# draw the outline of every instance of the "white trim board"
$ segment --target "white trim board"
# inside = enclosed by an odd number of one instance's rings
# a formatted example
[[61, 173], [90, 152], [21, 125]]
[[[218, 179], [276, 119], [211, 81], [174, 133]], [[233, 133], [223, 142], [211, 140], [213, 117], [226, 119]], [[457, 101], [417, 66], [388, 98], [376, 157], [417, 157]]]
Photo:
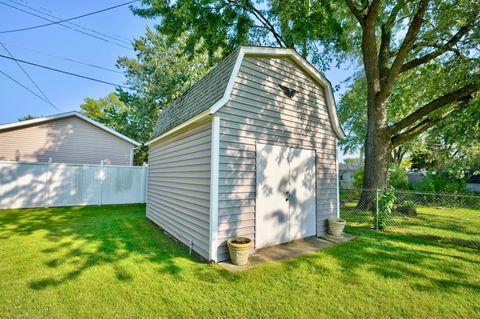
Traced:
[[149, 146], [151, 144], [172, 134], [192, 124], [194, 124], [201, 120], [210, 115], [209, 110], [207, 110], [193, 117], [179, 125], [164, 133], [157, 137], [146, 142], [145, 145]]
[[13, 128], [37, 124], [49, 121], [70, 117], [74, 116], [79, 118], [93, 125], [110, 133], [136, 146], [140, 146], [140, 143], [110, 128], [109, 128], [102, 124], [89, 118], [86, 116], [76, 111], [67, 112], [39, 118], [18, 122], [0, 125], [0, 131]]
[[218, 256], [217, 252], [218, 242], [218, 220], [219, 176], [219, 166], [220, 130], [220, 119], [217, 115], [212, 118], [212, 131], [211, 154], [211, 168], [210, 191], [210, 217], [209, 224], [210, 222], [209, 251], [209, 259], [212, 261], [217, 262]]

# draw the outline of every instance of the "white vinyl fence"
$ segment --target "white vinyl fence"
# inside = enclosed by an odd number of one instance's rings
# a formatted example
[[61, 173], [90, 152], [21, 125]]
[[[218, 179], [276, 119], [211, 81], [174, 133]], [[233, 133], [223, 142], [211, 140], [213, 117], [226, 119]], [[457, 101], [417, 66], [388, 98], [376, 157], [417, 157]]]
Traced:
[[0, 162], [0, 209], [63, 206], [86, 205], [99, 205], [137, 203], [144, 203], [146, 194], [147, 166], [129, 166], [80, 164], [34, 163]]

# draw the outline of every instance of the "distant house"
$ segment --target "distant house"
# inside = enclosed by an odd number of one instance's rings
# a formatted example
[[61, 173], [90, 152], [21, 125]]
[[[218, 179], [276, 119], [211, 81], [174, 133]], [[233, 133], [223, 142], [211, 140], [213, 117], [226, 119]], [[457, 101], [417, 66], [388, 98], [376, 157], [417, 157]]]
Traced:
[[415, 186], [419, 186], [422, 182], [426, 175], [427, 174], [425, 169], [419, 169], [417, 170], [413, 170], [408, 173], [408, 183], [411, 185]]
[[472, 169], [470, 170], [472, 174], [467, 183], [466, 188], [467, 190], [472, 191], [478, 193], [480, 193], [480, 176], [479, 171], [480, 173], [480, 168], [475, 168], [477, 169]]
[[0, 125], [0, 161], [37, 162], [48, 162], [50, 158], [52, 162], [57, 163], [98, 164], [103, 160], [105, 164], [116, 165], [132, 165], [134, 148], [139, 146], [139, 143], [77, 112], [68, 112], [4, 125]]
[[254, 250], [310, 236], [323, 236], [327, 230], [327, 219], [339, 214], [337, 150], [337, 140], [345, 138], [337, 117], [331, 84], [294, 50], [260, 47], [240, 47], [162, 112], [149, 145], [149, 165], [147, 207], [147, 217], [207, 260], [220, 261], [228, 259], [226, 240], [233, 236], [246, 236], [254, 242]]
[[357, 170], [361, 168], [361, 164], [356, 165], [352, 164], [339, 163], [339, 180], [340, 188], [344, 189], [351, 188], [353, 187], [354, 181], [354, 175]]

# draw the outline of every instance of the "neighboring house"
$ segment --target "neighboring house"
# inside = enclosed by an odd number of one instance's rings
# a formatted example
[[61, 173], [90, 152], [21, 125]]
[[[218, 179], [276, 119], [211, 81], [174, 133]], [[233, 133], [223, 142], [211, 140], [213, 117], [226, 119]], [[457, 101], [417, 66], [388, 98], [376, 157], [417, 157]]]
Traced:
[[103, 160], [105, 164], [116, 165], [132, 165], [133, 155], [133, 149], [139, 146], [139, 143], [77, 112], [68, 112], [4, 125], [0, 125], [0, 161], [37, 162], [47, 162], [51, 159], [55, 163], [98, 164]]
[[471, 176], [468, 181], [466, 187], [467, 190], [472, 191], [478, 193], [480, 193], [480, 168], [474, 168], [470, 169]]
[[339, 178], [340, 188], [345, 189], [351, 188], [354, 187], [354, 180], [355, 182], [354, 176], [355, 172], [362, 167], [361, 162], [357, 165], [343, 163], [339, 163]]
[[206, 259], [216, 261], [228, 260], [227, 239], [233, 236], [246, 236], [253, 240], [256, 249], [274, 245], [305, 237], [325, 234], [327, 230], [327, 218], [338, 215], [338, 184], [337, 141], [345, 137], [337, 117], [331, 85], [323, 76], [294, 50], [262, 47], [241, 47], [223, 61], [166, 109], [162, 111], [153, 136], [149, 143], [149, 169], [147, 199], [147, 217]]
[[413, 170], [409, 172], [408, 173], [408, 183], [411, 185], [415, 186], [419, 186], [422, 182], [426, 175], [426, 170], [424, 169], [420, 169], [416, 170]]

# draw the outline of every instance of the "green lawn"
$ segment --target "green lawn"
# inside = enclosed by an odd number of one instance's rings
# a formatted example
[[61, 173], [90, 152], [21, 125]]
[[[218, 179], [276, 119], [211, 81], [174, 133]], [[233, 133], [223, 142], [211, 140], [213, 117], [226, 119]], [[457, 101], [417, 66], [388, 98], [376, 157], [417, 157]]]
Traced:
[[156, 227], [145, 219], [143, 205], [79, 208], [32, 209], [0, 211], [0, 318], [78, 318], [101, 317], [141, 318], [156, 317], [230, 317], [241, 318], [264, 317], [343, 318], [357, 317], [406, 318], [478, 318], [480, 311], [480, 255], [478, 250], [395, 234], [377, 233], [369, 229], [349, 228], [358, 237], [352, 241], [300, 258], [267, 264], [239, 273], [231, 274], [217, 265], [204, 264], [189, 256], [186, 248], [173, 242]]
[[[399, 214], [393, 214], [387, 223], [386, 231], [403, 234], [419, 238], [434, 240], [443, 243], [449, 243], [466, 247], [470, 247], [480, 249], [480, 209], [458, 208], [448, 208], [426, 207], [419, 206], [417, 209], [418, 216], [407, 216]], [[341, 216], [352, 226], [371, 228], [374, 222], [373, 215], [371, 211], [360, 211], [355, 208], [356, 202], [348, 202], [342, 210]]]

